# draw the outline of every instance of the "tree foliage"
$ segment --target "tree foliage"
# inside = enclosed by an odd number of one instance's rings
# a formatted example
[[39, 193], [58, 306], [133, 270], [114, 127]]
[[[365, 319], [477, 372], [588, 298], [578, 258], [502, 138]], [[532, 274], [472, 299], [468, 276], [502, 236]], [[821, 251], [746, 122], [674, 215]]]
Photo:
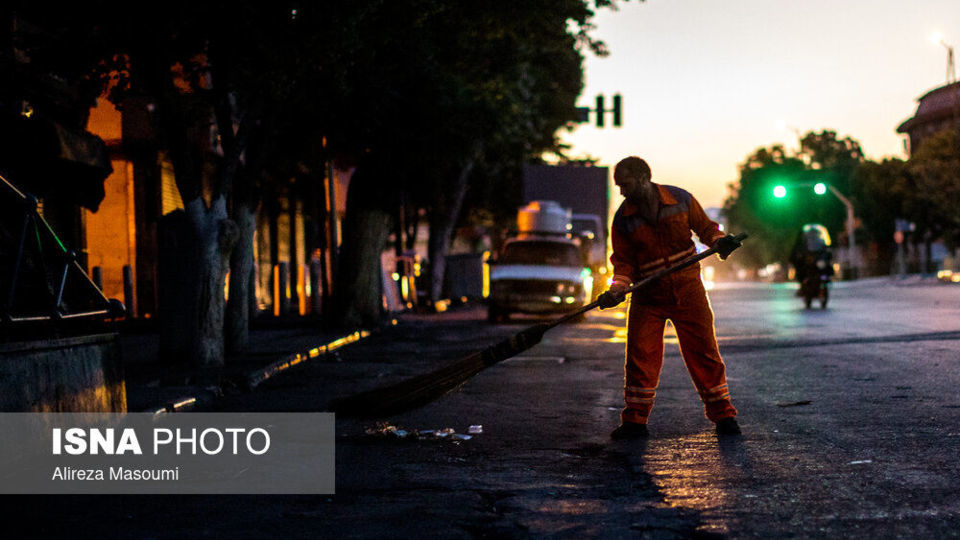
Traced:
[[[235, 206], [255, 206], [261, 179], [320, 170], [331, 160], [357, 168], [344, 225], [344, 261], [336, 286], [356, 314], [347, 324], [372, 324], [379, 310], [378, 261], [396, 207], [401, 200], [426, 210], [436, 237], [431, 257], [441, 260], [470, 182], [485, 181], [497, 187], [477, 198], [477, 206], [499, 202], [524, 161], [548, 150], [560, 150], [556, 130], [575, 119], [575, 101], [582, 87], [583, 53], [605, 54], [606, 46], [591, 36], [595, 9], [614, 7], [614, 0], [580, 0], [468, 3], [451, 0], [370, 0], [362, 2], [171, 1], [151, 7], [150, 17], [116, 0], [94, 0], [55, 8], [21, 1], [16, 8], [65, 36], [70, 47], [45, 54], [49, 63], [63, 62], [67, 75], [91, 97], [112, 83], [114, 100], [122, 105], [129, 96], [143, 97], [156, 106], [154, 113], [161, 146], [169, 151], [179, 187], [196, 234], [218, 241], [221, 259], [231, 252], [231, 242], [223, 242]], [[225, 267], [212, 268], [209, 291], [215, 291]]]
[[867, 161], [858, 169], [853, 186], [852, 197], [858, 217], [863, 223], [862, 234], [857, 240], [876, 247], [876, 266], [873, 270], [879, 274], [890, 268], [893, 255], [895, 221], [911, 214], [909, 207], [909, 202], [912, 182], [909, 178], [906, 163], [899, 159], [886, 159], [880, 162]]
[[[739, 181], [730, 185], [731, 193], [723, 206], [731, 229], [747, 231], [751, 236], [751, 241], [745, 244], [741, 258], [750, 266], [759, 267], [775, 262], [786, 264], [792, 247], [803, 225], [807, 223], [820, 223], [826, 226], [835, 238], [843, 238], [845, 213], [845, 205], [833, 194], [816, 195], [812, 187], [819, 182], [829, 184], [848, 197], [857, 171], [864, 159], [859, 143], [849, 137], [839, 139], [834, 131], [808, 132], [800, 141], [800, 150], [791, 153], [780, 145], [758, 148], [740, 167]], [[783, 198], [774, 198], [773, 189], [780, 184], [788, 190]]]
[[[582, 48], [603, 51], [602, 44], [589, 38], [591, 7], [579, 0], [473, 4], [447, 0], [412, 0], [339, 7], [336, 19], [362, 36], [352, 43], [351, 62], [317, 80], [332, 105], [320, 127], [329, 133], [330, 149], [341, 158], [376, 172], [359, 176], [367, 184], [364, 189], [351, 190], [351, 197], [361, 198], [347, 208], [356, 212], [387, 213], [402, 199], [426, 211], [431, 227], [430, 265], [432, 277], [431, 297], [437, 299], [442, 281], [443, 259], [470, 182], [513, 177], [523, 161], [558, 146], [556, 130], [574, 119], [576, 98], [582, 87]], [[342, 267], [342, 281], [356, 279], [359, 273], [372, 271], [387, 231], [375, 235], [356, 231], [345, 237], [344, 249], [353, 263]], [[348, 286], [340, 289], [345, 321], [372, 323], [376, 292]], [[384, 223], [384, 219], [363, 219], [350, 213], [346, 225]], [[364, 246], [352, 246], [357, 238], [365, 238]], [[359, 304], [369, 306], [361, 312], [351, 309]]]
[[960, 237], [960, 135], [955, 129], [945, 129], [925, 139], [909, 160], [906, 167], [909, 195], [904, 201], [904, 216], [914, 222], [919, 236], [941, 237], [949, 249], [957, 248]]
[[[950, 251], [960, 245], [960, 143], [960, 134], [954, 129], [945, 129], [925, 139], [908, 160], [886, 159], [879, 162], [865, 160], [859, 144], [850, 137], [839, 139], [833, 131], [806, 134], [800, 141], [800, 151], [791, 154], [779, 146], [759, 149], [743, 163], [739, 182], [731, 186], [731, 195], [724, 205], [731, 226], [749, 231], [754, 239], [744, 246], [743, 259], [758, 267], [773, 262], [784, 261], [796, 230], [805, 222], [816, 221], [825, 224], [833, 235], [845, 242], [843, 208], [835, 197], [813, 195], [809, 188], [791, 189], [798, 184], [809, 185], [821, 181], [831, 184], [853, 202], [858, 223], [857, 240], [872, 266], [869, 271], [883, 273], [890, 268], [894, 250], [895, 223], [899, 219], [912, 224], [913, 230], [909, 238], [914, 242], [927, 244], [941, 238]], [[772, 187], [780, 183], [788, 187], [788, 197], [776, 200], [772, 195]]]

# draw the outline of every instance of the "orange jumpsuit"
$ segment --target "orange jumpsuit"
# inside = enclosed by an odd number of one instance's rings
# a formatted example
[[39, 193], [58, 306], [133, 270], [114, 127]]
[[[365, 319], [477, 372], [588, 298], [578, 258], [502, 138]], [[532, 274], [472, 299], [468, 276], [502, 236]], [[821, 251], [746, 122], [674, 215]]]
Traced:
[[[719, 352], [715, 335], [713, 313], [700, 278], [700, 268], [698, 264], [669, 275], [633, 293], [630, 301], [625, 366], [625, 407], [620, 415], [624, 422], [646, 424], [653, 406], [663, 361], [663, 338], [666, 320], [670, 318], [676, 330], [683, 358], [694, 384], [704, 404], [706, 417], [715, 422], [738, 414], [731, 403], [725, 375], [725, 366]], [[615, 214], [611, 232], [613, 251], [611, 258], [616, 282], [632, 283], [696, 253], [691, 231], [695, 232], [703, 244], [711, 245], [724, 236], [716, 223], [709, 219], [696, 199], [682, 188], [655, 184], [660, 200], [656, 217], [650, 222], [633, 203], [625, 201]]]

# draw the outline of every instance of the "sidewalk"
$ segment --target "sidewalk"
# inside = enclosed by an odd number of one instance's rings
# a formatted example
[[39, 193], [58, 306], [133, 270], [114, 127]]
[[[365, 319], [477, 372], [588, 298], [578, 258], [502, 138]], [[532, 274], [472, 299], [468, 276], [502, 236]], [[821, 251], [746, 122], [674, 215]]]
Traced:
[[[219, 385], [202, 385], [191, 379], [185, 366], [165, 365], [158, 361], [159, 335], [153, 328], [121, 329], [120, 338], [126, 383], [128, 411], [156, 413], [219, 409], [221, 405], [228, 408], [250, 398], [251, 392], [269, 379], [292, 368], [323, 365], [324, 399], [328, 400], [428, 371], [485, 347], [518, 329], [483, 324], [482, 306], [476, 303], [454, 307], [442, 313], [405, 312], [394, 316], [393, 323], [377, 329], [338, 332], [320, 329], [319, 322], [301, 319], [256, 321], [250, 335], [250, 345], [245, 353], [227, 358]], [[341, 360], [342, 348], [356, 343], [374, 341], [372, 349], [376, 357], [352, 359], [347, 366]], [[269, 403], [266, 408], [283, 407], [282, 403]]]
[[176, 412], [209, 407], [223, 395], [249, 392], [266, 380], [296, 365], [320, 358], [333, 357], [339, 348], [369, 337], [372, 331], [337, 332], [322, 329], [316, 321], [292, 319], [288, 321], [271, 321], [255, 323], [250, 333], [250, 343], [246, 353], [228, 356], [218, 384], [203, 385], [191, 377], [187, 366], [163, 364], [158, 359], [159, 335], [154, 328], [127, 328], [120, 331], [120, 339], [126, 384], [128, 412]]

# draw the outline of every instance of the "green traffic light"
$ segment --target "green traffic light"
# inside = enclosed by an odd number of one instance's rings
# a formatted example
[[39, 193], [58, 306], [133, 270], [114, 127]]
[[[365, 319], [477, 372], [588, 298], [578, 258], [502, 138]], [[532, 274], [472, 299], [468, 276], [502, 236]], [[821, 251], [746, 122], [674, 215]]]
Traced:
[[779, 198], [784, 198], [786, 195], [786, 187], [782, 185], [778, 185], [774, 187], [773, 192], [774, 197]]
[[814, 192], [818, 195], [822, 195], [826, 193], [827, 189], [826, 185], [821, 182], [814, 185]]

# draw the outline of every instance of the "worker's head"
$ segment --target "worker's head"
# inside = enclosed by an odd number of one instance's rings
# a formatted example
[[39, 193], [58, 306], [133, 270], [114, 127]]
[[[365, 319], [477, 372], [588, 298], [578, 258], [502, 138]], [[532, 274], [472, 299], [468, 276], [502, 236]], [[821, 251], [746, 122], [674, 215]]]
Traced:
[[634, 203], [644, 203], [656, 196], [655, 188], [651, 182], [652, 174], [648, 165], [642, 158], [631, 156], [619, 161], [614, 170], [614, 177], [615, 183], [620, 189], [622, 195], [628, 200]]

